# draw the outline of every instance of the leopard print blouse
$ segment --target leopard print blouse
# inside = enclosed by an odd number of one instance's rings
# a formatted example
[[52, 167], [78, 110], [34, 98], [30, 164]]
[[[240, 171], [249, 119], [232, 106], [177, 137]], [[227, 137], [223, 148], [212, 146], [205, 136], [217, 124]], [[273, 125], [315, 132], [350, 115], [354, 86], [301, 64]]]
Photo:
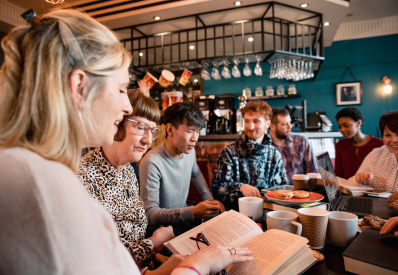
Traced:
[[151, 240], [144, 238], [148, 222], [145, 214], [144, 205], [139, 195], [139, 186], [132, 166], [128, 164], [124, 166], [123, 170], [118, 170], [114, 167], [105, 159], [101, 149], [96, 148], [82, 157], [77, 175], [93, 198], [101, 204], [112, 216], [116, 224], [121, 241], [134, 256], [142, 267], [146, 267], [153, 268], [153, 262], [156, 258], [154, 248]]

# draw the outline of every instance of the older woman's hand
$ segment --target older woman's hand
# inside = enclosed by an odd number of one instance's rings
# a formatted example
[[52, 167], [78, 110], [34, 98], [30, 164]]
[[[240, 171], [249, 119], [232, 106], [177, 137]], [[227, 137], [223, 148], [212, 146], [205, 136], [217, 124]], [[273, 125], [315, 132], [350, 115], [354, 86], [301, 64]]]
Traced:
[[373, 175], [372, 173], [363, 171], [364, 172], [360, 172], [355, 175], [355, 179], [357, 183], [365, 184], [371, 184], [371, 182], [373, 179]]
[[197, 251], [184, 260], [179, 266], [189, 266], [194, 268], [200, 272], [200, 274], [210, 274], [215, 273], [220, 271], [230, 264], [240, 262], [245, 262], [253, 260], [253, 257], [249, 257], [251, 251], [247, 248], [233, 247], [236, 251], [236, 255], [231, 255], [231, 252], [229, 251], [230, 247], [214, 246], [210, 246], [203, 249]]
[[[398, 217], [391, 217], [383, 227], [380, 233], [381, 234], [387, 234], [389, 233], [398, 226]], [[395, 238], [396, 237], [398, 237], [398, 231], [394, 233]]]
[[150, 238], [153, 244], [155, 251], [158, 252], [162, 251], [164, 247], [164, 243], [175, 237], [172, 226], [167, 226], [169, 227], [160, 227], [159, 229], [155, 230], [153, 234]]

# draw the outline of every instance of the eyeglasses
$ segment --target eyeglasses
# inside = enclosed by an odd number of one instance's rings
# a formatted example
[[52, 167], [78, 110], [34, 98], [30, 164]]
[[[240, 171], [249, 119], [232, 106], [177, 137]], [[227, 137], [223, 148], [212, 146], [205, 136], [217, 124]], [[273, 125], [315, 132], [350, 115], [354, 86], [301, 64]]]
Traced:
[[136, 123], [136, 125], [134, 126], [136, 134], [142, 136], [148, 133], [149, 130], [152, 134], [152, 140], [154, 140], [163, 132], [158, 128], [157, 127], [151, 128], [147, 123], [143, 122], [140, 122], [135, 120], [129, 119], [125, 119], [127, 120]]
[[205, 246], [210, 246], [210, 244], [206, 238], [203, 233], [198, 233], [196, 237], [197, 238], [190, 237], [190, 239], [196, 241], [196, 244], [199, 250], [202, 248], [207, 247]]

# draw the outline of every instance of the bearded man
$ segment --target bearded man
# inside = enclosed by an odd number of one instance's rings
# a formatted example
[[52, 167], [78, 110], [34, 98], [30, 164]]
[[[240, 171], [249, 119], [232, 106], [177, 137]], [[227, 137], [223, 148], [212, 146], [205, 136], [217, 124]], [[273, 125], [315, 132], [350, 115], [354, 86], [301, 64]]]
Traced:
[[289, 184], [292, 185], [292, 176], [296, 174], [319, 173], [316, 163], [312, 147], [307, 138], [303, 136], [291, 133], [291, 120], [288, 110], [281, 108], [272, 108], [273, 116], [271, 122], [269, 134], [272, 139], [272, 144], [282, 155]]

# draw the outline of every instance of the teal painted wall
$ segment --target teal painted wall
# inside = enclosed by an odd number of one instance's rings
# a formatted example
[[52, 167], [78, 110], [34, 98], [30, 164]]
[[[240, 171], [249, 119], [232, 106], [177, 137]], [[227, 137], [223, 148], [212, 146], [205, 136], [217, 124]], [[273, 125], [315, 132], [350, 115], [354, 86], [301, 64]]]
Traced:
[[[301, 98], [268, 100], [271, 107], [283, 107], [287, 104], [300, 105], [304, 98], [307, 102], [307, 112], [315, 112], [322, 109], [333, 123], [333, 131], [338, 131], [337, 124], [335, 117], [336, 113], [347, 106], [336, 106], [334, 84], [340, 82], [361, 81], [363, 90], [362, 105], [352, 105], [363, 113], [364, 123], [362, 130], [365, 134], [378, 136], [377, 128], [380, 116], [385, 112], [398, 109], [398, 56], [397, 52], [398, 42], [398, 35], [385, 36], [333, 42], [331, 46], [325, 48], [325, 59], [315, 81], [294, 82], [269, 78], [270, 64], [260, 63], [264, 72], [263, 76], [253, 76], [237, 78], [204, 81], [204, 93], [217, 95], [225, 93], [235, 93], [236, 102], [244, 87], [250, 87], [253, 96], [257, 87], [261, 86], [263, 90], [270, 85], [276, 90], [279, 85], [283, 84], [286, 90], [291, 83], [296, 85], [297, 91], [301, 94]], [[380, 79], [386, 75], [391, 77], [393, 90], [392, 94], [386, 95], [382, 93], [383, 84]], [[355, 78], [348, 72], [342, 77], [348, 63]], [[250, 64], [253, 71], [255, 64]], [[241, 73], [244, 65], [240, 65]]]

